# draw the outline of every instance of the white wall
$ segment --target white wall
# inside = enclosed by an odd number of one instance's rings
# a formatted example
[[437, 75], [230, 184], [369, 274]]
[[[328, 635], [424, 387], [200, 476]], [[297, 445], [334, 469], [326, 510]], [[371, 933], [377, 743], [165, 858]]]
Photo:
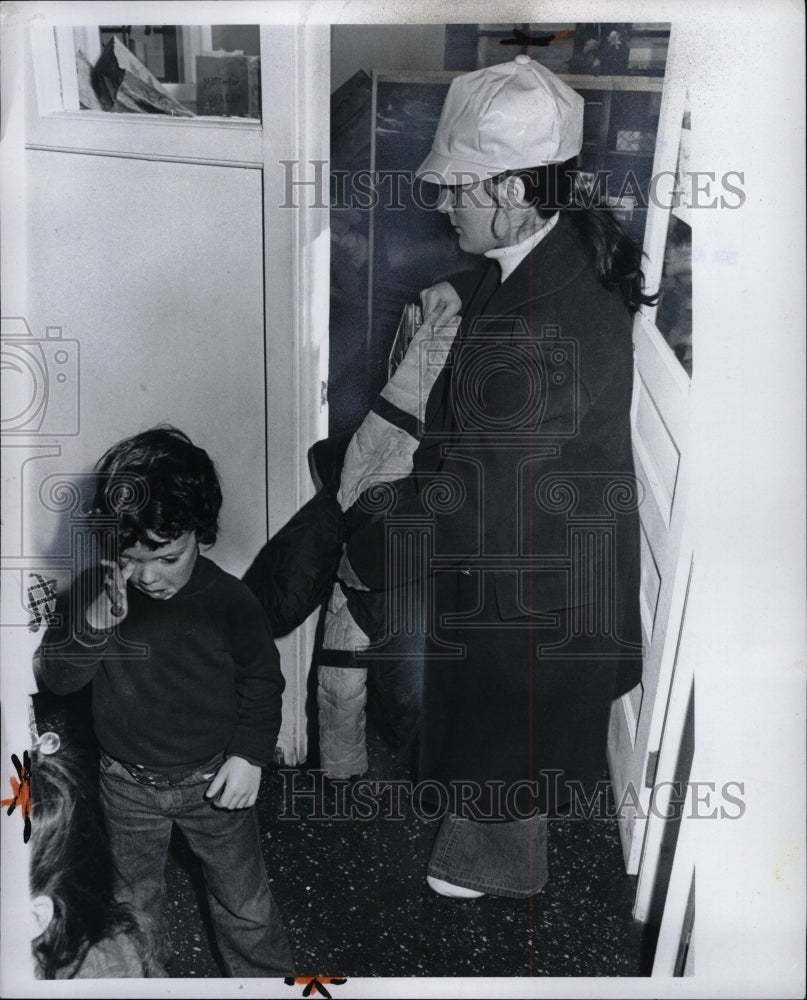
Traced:
[[[61, 326], [63, 338], [77, 341], [80, 354], [80, 433], [60, 440], [62, 455], [37, 461], [34, 475], [87, 473], [100, 454], [116, 440], [164, 421], [176, 425], [210, 453], [221, 475], [224, 498], [219, 541], [210, 553], [226, 570], [241, 574], [266, 536], [266, 495], [264, 441], [265, 406], [261, 176], [258, 170], [33, 150], [27, 154], [29, 220], [28, 319], [35, 336], [43, 336], [46, 326]], [[65, 539], [59, 517], [36, 502], [27, 509], [26, 551], [44, 554], [60, 550]]]
[[65, 587], [83, 561], [72, 544], [68, 496], [47, 487], [55, 482], [74, 482], [89, 494], [95, 460], [115, 441], [163, 421], [176, 425], [207, 450], [218, 467], [224, 494], [219, 540], [209, 553], [222, 567], [240, 576], [267, 536], [262, 181], [260, 170], [36, 150], [24, 154], [27, 212], [21, 247], [28, 251], [14, 263], [15, 287], [4, 280], [4, 337], [10, 315], [26, 319], [34, 340], [45, 340], [47, 328], [60, 327], [63, 347], [71, 357], [68, 382], [59, 386], [50, 365], [45, 430], [37, 439], [3, 439], [3, 547], [1, 620], [3, 625], [3, 693], [16, 743], [23, 743], [27, 725], [26, 695], [35, 689], [31, 660], [42, 634], [28, 630], [27, 590], [37, 572]]

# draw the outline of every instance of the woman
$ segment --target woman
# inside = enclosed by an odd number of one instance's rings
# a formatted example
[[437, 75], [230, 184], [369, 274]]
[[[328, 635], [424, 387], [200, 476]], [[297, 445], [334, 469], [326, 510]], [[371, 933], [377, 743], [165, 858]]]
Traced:
[[[424, 430], [410, 477], [393, 484], [394, 504], [348, 538], [340, 575], [345, 583], [382, 590], [389, 580], [421, 575], [429, 581], [430, 631], [426, 658], [420, 774], [446, 809], [429, 861], [428, 884], [440, 894], [469, 898], [487, 893], [515, 897], [531, 896], [547, 882], [546, 815], [580, 799], [602, 777], [609, 713], [613, 699], [638, 683], [642, 672], [638, 603], [639, 547], [637, 500], [631, 449], [632, 315], [644, 301], [639, 252], [607, 211], [581, 207], [574, 183], [574, 159], [582, 147], [583, 99], [527, 55], [457, 78], [450, 87], [431, 152], [417, 172], [422, 180], [441, 184], [441, 203], [463, 250], [490, 258], [486, 270], [435, 285], [421, 295], [428, 321], [442, 320], [458, 309], [463, 317], [451, 354], [428, 398]], [[421, 524], [428, 556], [405, 569], [391, 564], [395, 526], [404, 522]]]

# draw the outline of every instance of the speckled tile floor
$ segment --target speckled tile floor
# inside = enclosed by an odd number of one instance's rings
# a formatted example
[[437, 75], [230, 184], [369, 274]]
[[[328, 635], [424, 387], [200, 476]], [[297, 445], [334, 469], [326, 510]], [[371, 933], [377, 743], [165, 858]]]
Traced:
[[[437, 823], [423, 821], [402, 797], [401, 818], [363, 821], [316, 817], [311, 802], [301, 802], [296, 820], [286, 791], [292, 773], [271, 768], [264, 776], [258, 806], [270, 884], [286, 921], [300, 974], [357, 977], [479, 976], [594, 977], [648, 975], [652, 961], [653, 936], [631, 918], [636, 878], [625, 875], [616, 823], [610, 820], [552, 820], [549, 835], [549, 882], [539, 894], [525, 901], [488, 896], [466, 902], [436, 896], [425, 884], [425, 868]], [[224, 973], [215, 956], [200, 871], [179, 836], [175, 836], [166, 872], [168, 887], [167, 927], [172, 957], [165, 965], [170, 976], [186, 978], [221, 977]], [[393, 752], [371, 723], [367, 726], [371, 779], [409, 779], [407, 753]], [[72, 744], [87, 742], [86, 725], [64, 721], [64, 708], [47, 701], [36, 710], [40, 731], [53, 727]], [[331, 787], [319, 809], [331, 815], [339, 809]], [[311, 787], [313, 773], [296, 769], [297, 787]]]
[[[636, 881], [624, 873], [617, 829], [613, 820], [556, 820], [551, 823], [549, 845], [550, 881], [541, 893], [527, 901], [486, 896], [473, 901], [455, 901], [438, 896], [425, 885], [425, 868], [436, 824], [422, 820], [403, 800], [402, 818], [366, 821], [317, 818], [310, 801], [300, 803], [298, 819], [278, 815], [292, 811], [287, 794], [292, 773], [273, 770], [265, 776], [258, 805], [270, 883], [288, 927], [299, 972], [333, 976], [393, 977], [442, 976], [637, 976], [647, 974], [643, 928], [630, 917]], [[167, 968], [171, 976], [203, 977], [220, 976], [199, 901], [198, 876], [187, 853], [178, 843], [169, 867], [169, 923], [174, 955]], [[371, 770], [385, 767], [389, 778], [406, 777], [406, 767], [371, 733]], [[328, 788], [319, 812], [339, 812], [334, 790]], [[296, 787], [313, 787], [313, 775], [297, 770]]]

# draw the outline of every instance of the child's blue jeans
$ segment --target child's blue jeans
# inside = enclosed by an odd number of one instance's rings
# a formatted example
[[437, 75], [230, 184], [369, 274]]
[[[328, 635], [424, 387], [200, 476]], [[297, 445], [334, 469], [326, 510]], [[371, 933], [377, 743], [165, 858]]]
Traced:
[[173, 823], [181, 829], [192, 851], [202, 863], [209, 903], [220, 951], [231, 977], [283, 977], [295, 974], [290, 945], [277, 907], [268, 884], [255, 809], [227, 810], [214, 807], [203, 795], [223, 759], [221, 755], [178, 782], [144, 783], [144, 779], [136, 779], [119, 761], [101, 753], [100, 794], [119, 877], [118, 898], [132, 903], [149, 917], [160, 936], [166, 891], [164, 870]]

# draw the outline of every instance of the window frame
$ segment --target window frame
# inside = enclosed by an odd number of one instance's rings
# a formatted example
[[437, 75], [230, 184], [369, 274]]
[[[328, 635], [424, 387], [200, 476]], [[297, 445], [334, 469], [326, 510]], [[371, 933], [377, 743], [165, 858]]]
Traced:
[[80, 110], [75, 55], [78, 40], [85, 42], [90, 51], [85, 53], [91, 61], [100, 42], [96, 28], [51, 25], [30, 27], [30, 68], [32, 86], [26, 88], [28, 103], [26, 110], [26, 147], [124, 156], [261, 168], [263, 164], [263, 126], [259, 119], [198, 116], [191, 118]]

